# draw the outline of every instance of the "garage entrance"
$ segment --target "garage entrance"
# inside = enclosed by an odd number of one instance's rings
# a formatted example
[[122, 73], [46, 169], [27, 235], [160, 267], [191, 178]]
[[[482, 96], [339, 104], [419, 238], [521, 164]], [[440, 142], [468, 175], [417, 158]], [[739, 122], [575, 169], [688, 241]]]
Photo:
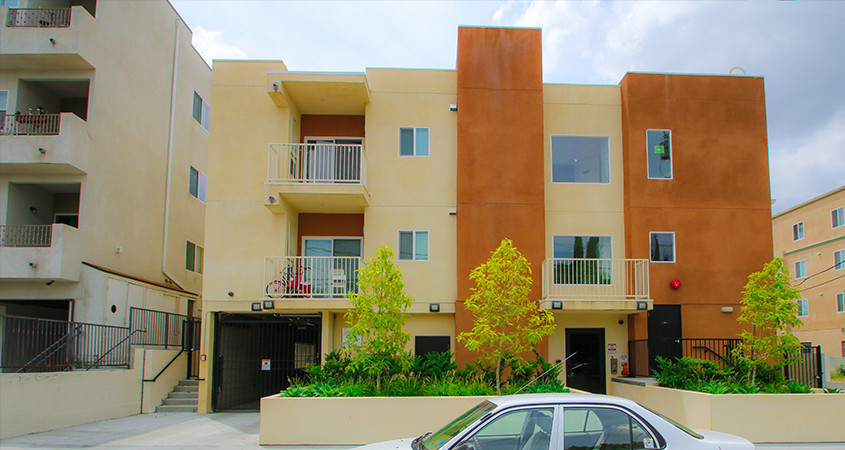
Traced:
[[319, 315], [243, 314], [218, 313], [215, 330], [213, 382], [213, 410], [258, 410], [261, 397], [277, 393], [289, 386], [289, 380], [304, 378], [306, 365], [320, 362], [321, 319]]

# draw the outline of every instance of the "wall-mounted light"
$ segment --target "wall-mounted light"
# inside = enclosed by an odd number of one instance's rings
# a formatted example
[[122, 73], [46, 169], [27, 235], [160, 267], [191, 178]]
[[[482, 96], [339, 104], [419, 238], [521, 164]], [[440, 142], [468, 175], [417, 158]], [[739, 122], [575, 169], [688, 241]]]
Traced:
[[729, 306], [724, 306], [726, 307], [721, 307], [721, 312], [726, 313], [732, 313], [734, 310], [734, 308]]
[[53, 45], [55, 46], [56, 44], [56, 40], [53, 38], [49, 38], [49, 42]]
[[261, 302], [254, 302], [252, 303], [251, 304], [251, 311], [261, 311], [262, 309], [262, 307]]
[[646, 301], [637, 301], [637, 310], [644, 311], [644, 310], [648, 310], [648, 302]]
[[29, 262], [28, 264], [30, 268], [35, 269], [39, 266], [38, 265], [36, 262]]
[[43, 155], [43, 154], [47, 154], [45, 153], [47, 152], [45, 148], [41, 147], [38, 148], [39, 153]]
[[271, 195], [268, 197], [268, 201], [270, 204], [274, 204], [277, 200], [277, 198], [273, 195]]
[[232, 291], [228, 291], [227, 295], [230, 297], [233, 297], [234, 296], [234, 292]]
[[50, 280], [44, 284], [47, 286], [50, 286], [56, 281], [54, 280]]
[[120, 246], [116, 246], [115, 249], [115, 253], [118, 254], [122, 253], [122, 247]]
[[455, 216], [457, 215], [457, 211], [456, 208], [450, 208], [449, 211], [449, 215], [451, 216]]
[[272, 86], [274, 91], [278, 92], [279, 88], [279, 85], [277, 83], [273, 83], [273, 85]]
[[29, 210], [33, 215], [36, 215], [37, 213], [37, 208], [35, 207], [30, 207]]
[[429, 306], [429, 311], [432, 312], [440, 312], [440, 307], [439, 303], [431, 303]]
[[274, 300], [264, 300], [263, 303], [263, 309], [273, 309], [275, 308], [275, 304]]
[[556, 300], [558, 301], [552, 301], [552, 306], [550, 307], [554, 310], [562, 310], [562, 301]]
[[449, 107], [450, 111], [457, 111], [457, 104], [450, 104]]

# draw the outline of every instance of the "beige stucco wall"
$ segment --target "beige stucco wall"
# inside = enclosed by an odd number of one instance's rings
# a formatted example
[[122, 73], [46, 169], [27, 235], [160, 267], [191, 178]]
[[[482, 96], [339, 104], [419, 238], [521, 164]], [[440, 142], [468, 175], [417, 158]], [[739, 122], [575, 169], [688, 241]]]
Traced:
[[156, 380], [155, 382], [149, 381], [143, 382], [143, 388], [142, 413], [154, 413], [156, 409], [168, 395], [179, 381], [186, 378], [187, 364], [187, 354], [176, 350], [148, 348], [144, 350], [142, 363], [144, 380]]

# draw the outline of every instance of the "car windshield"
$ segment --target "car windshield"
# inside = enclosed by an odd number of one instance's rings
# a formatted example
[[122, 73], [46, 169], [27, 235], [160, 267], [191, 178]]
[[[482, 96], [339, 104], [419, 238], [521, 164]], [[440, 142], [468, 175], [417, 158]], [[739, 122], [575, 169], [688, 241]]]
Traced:
[[668, 417], [650, 408], [640, 404], [643, 408], [665, 420], [679, 429], [693, 437], [697, 439], [704, 439], [704, 436], [697, 433], [691, 429]]
[[485, 400], [481, 403], [466, 412], [439, 430], [425, 437], [422, 442], [423, 449], [428, 450], [438, 450], [468, 426], [489, 412], [496, 408], [495, 404]]

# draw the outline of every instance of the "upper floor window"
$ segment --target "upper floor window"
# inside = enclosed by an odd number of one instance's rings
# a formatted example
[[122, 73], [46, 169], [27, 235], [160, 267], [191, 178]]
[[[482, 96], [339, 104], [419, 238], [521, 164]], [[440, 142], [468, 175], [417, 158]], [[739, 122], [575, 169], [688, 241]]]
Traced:
[[[837, 228], [841, 226], [845, 225], [845, 207], [840, 207], [831, 211], [832, 228]], [[2, 106], [2, 101], [0, 101], [0, 106]]]
[[189, 193], [204, 203], [206, 199], [206, 188], [207, 180], [206, 175], [200, 172], [192, 166], [190, 167], [189, 186]]
[[845, 293], [838, 293], [836, 294], [837, 304], [837, 312], [841, 313], [845, 313]]
[[675, 262], [675, 232], [649, 232], [650, 240], [650, 262]]
[[416, 261], [429, 261], [429, 231], [399, 231], [399, 260]]
[[648, 179], [673, 179], [672, 167], [671, 148], [671, 130], [647, 130], [647, 155]]
[[[8, 90], [0, 90], [0, 116], [6, 115], [8, 110]], [[3, 124], [1, 123], [0, 123], [1, 126]]]
[[204, 129], [209, 130], [209, 125], [210, 107], [208, 103], [194, 90], [193, 107], [193, 111], [192, 113], [193, 117]]
[[793, 240], [799, 240], [804, 238], [804, 224], [803, 222], [799, 222], [795, 224], [794, 224], [792, 228], [793, 232]]
[[834, 252], [835, 271], [836, 270], [840, 270], [845, 269], [845, 250], [841, 250]]
[[187, 241], [186, 246], [186, 269], [199, 274], [203, 274], [203, 266], [204, 248], [190, 241]]
[[808, 299], [799, 299], [798, 301], [797, 299], [798, 309], [798, 317], [808, 317], [809, 315], [809, 310]]
[[806, 260], [800, 260], [802, 261], [797, 261], [795, 264], [795, 278], [801, 278], [806, 277], [807, 272], [806, 271]]
[[572, 136], [552, 135], [551, 140], [552, 183], [610, 183], [609, 151], [609, 138], [600, 136]]
[[401, 127], [399, 130], [399, 156], [429, 156], [429, 128], [413, 127]]

